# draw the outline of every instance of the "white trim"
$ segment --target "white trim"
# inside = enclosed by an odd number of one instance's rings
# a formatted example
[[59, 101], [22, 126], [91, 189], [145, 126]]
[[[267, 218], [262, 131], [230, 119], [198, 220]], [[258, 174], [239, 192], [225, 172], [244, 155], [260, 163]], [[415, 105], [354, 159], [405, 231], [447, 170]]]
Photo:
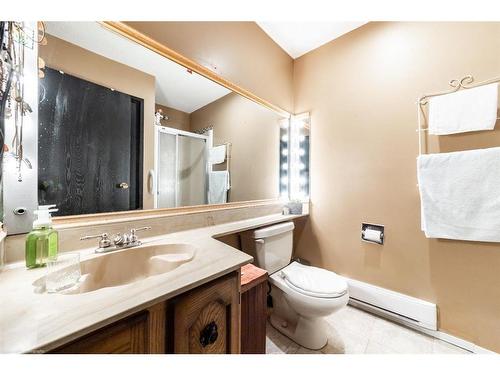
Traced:
[[356, 280], [347, 279], [350, 297], [354, 299], [354, 302], [360, 305], [368, 305], [365, 307], [375, 310], [381, 310], [386, 315], [394, 316], [406, 322], [432, 330], [437, 330], [437, 308], [435, 304], [419, 299]]
[[476, 354], [498, 354], [494, 352], [477, 345], [471, 342], [457, 337], [442, 331], [427, 332], [424, 330], [421, 331], [429, 335], [469, 351]]
[[[179, 207], [179, 134], [181, 133], [175, 133], [175, 185], [175, 207]], [[173, 133], [167, 131], [166, 133], [172, 134]], [[162, 132], [161, 128], [159, 132]]]
[[154, 204], [153, 206], [155, 210], [156, 209], [158, 208], [158, 193], [159, 163], [159, 129], [158, 131], [156, 124], [154, 127], [154, 171], [153, 169], [155, 183], [153, 187], [153, 192], [154, 198], [153, 196]]
[[388, 314], [382, 310], [371, 308], [366, 305], [359, 304], [357, 301], [349, 299], [349, 305], [353, 306], [372, 313], [403, 325], [407, 327], [428, 335], [451, 344], [475, 354], [497, 354], [496, 352], [488, 350], [469, 341], [457, 337], [442, 331], [436, 330], [432, 330], [410, 323], [407, 321], [394, 314]]
[[[350, 279], [346, 279], [348, 283], [350, 296], [349, 305], [353, 306], [398, 323], [410, 328], [446, 342], [476, 354], [498, 354], [493, 351], [484, 348], [471, 342], [438, 330], [436, 321], [435, 325], [427, 323], [432, 322], [432, 306], [437, 307], [434, 304], [382, 288], [355, 280]], [[435, 315], [437, 319], [437, 309]], [[418, 317], [423, 320], [418, 321]]]
[[180, 135], [203, 139], [207, 140], [209, 136], [191, 132], [190, 132], [174, 128], [156, 125], [158, 130], [158, 131], [175, 135]]
[[205, 202], [207, 202], [208, 204], [210, 184], [209, 175], [212, 171], [213, 170], [211, 161], [210, 160], [210, 154], [213, 147], [213, 129], [209, 129], [209, 130], [205, 132], [207, 138], [205, 150], [206, 164], [206, 175], [205, 182], [206, 186], [205, 193]]

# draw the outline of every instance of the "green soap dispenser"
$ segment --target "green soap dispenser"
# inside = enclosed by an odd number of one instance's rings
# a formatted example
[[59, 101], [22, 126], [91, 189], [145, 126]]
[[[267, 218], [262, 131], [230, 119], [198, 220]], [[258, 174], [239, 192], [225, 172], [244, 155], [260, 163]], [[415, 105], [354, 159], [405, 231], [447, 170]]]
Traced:
[[34, 212], [38, 218], [33, 223], [33, 230], [27, 235], [25, 253], [26, 266], [28, 269], [45, 266], [48, 258], [56, 257], [58, 252], [58, 232], [52, 228], [52, 224], [51, 213], [59, 210], [53, 207], [57, 205], [42, 205]]

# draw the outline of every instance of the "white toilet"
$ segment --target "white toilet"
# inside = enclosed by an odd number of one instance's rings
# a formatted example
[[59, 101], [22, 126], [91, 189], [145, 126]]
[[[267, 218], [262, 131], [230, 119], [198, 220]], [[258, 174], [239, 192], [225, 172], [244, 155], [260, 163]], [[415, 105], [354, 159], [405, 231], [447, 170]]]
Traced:
[[327, 331], [324, 317], [345, 306], [349, 299], [347, 282], [342, 277], [334, 273], [320, 268], [303, 265], [295, 261], [291, 263], [294, 223], [286, 222], [243, 233], [241, 237], [243, 250], [253, 256], [255, 265], [269, 272], [272, 286], [271, 293], [274, 309], [269, 321], [277, 329], [297, 343], [306, 348], [316, 350], [321, 348], [327, 344]]

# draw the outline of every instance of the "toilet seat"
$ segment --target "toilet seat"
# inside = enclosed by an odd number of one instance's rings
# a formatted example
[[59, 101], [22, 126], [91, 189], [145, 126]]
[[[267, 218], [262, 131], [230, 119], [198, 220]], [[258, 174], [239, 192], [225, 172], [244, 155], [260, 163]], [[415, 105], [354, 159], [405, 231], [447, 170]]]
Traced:
[[297, 262], [293, 262], [279, 271], [279, 275], [284, 281], [288, 287], [303, 295], [318, 298], [337, 298], [341, 297], [347, 293], [348, 286], [344, 278], [330, 271], [311, 266], [307, 266]]

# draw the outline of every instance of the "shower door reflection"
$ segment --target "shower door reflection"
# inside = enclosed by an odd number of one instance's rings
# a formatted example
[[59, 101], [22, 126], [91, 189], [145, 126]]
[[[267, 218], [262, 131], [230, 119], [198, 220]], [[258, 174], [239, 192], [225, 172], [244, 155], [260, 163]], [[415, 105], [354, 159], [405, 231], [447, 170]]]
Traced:
[[197, 205], [207, 204], [207, 136], [165, 127], [157, 127], [157, 175], [156, 208], [166, 208]]

